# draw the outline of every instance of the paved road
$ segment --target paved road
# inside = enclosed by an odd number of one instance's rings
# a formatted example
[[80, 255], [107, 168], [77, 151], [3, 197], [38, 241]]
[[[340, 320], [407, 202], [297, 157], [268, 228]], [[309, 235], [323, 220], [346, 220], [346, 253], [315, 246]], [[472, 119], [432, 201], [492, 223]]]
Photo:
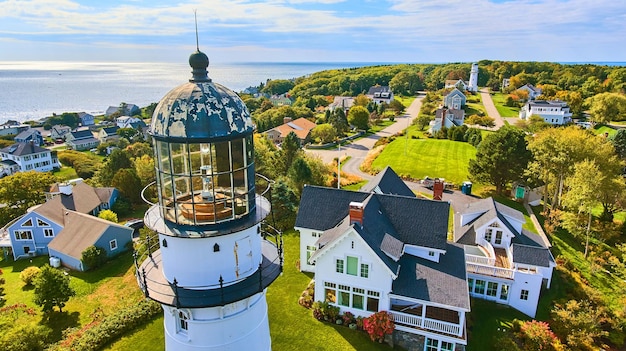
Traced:
[[495, 122], [495, 126], [492, 128], [488, 128], [491, 130], [497, 130], [504, 126], [505, 124], [504, 120], [501, 116], [497, 110], [489, 92], [489, 88], [483, 88], [479, 90], [481, 95], [483, 106], [485, 107], [488, 116], [494, 118]]

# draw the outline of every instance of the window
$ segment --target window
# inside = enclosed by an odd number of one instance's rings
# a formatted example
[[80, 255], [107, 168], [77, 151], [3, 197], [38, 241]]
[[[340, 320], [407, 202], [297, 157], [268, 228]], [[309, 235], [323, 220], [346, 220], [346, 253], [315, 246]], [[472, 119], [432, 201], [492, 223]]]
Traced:
[[435, 339], [427, 338], [426, 339], [426, 346], [425, 350], [428, 351], [438, 351], [439, 343], [439, 341]]
[[491, 242], [492, 236], [492, 229], [486, 229], [485, 234], [485, 239], [487, 242]]
[[497, 231], [496, 234], [495, 243], [496, 245], [500, 245], [502, 242], [502, 231]]
[[339, 305], [349, 307], [350, 305], [350, 287], [345, 285], [340, 284], [339, 287], [338, 296], [338, 300], [337, 302]]
[[110, 248], [110, 250], [116, 250], [117, 248], [117, 243], [116, 239], [114, 239], [109, 242]]
[[306, 246], [307, 253], [306, 256], [306, 264], [309, 264], [309, 260], [310, 258], [316, 250], [316, 247], [314, 246]]
[[183, 334], [187, 334], [188, 328], [188, 321], [190, 318], [189, 314], [186, 312], [178, 309], [177, 314], [177, 332]]
[[435, 252], [434, 251], [430, 251], [429, 250], [428, 255], [432, 257], [435, 256]]
[[488, 282], [487, 284], [487, 288], [486, 295], [489, 296], [495, 297], [497, 294], [498, 283], [494, 282]]
[[335, 283], [325, 282], [325, 300], [331, 303], [336, 303], [336, 285]]
[[15, 239], [18, 240], [32, 240], [32, 232], [29, 230], [16, 230], [15, 232], [14, 230]]
[[364, 278], [368, 278], [369, 276], [369, 265], [367, 264], [363, 264], [363, 262], [360, 266], [361, 269], [360, 276]]
[[508, 298], [508, 296], [509, 286], [505, 284], [502, 284], [500, 288], [500, 299], [503, 300], [507, 300]]
[[474, 293], [478, 294], [482, 294], [481, 295], [485, 293], [485, 288], [486, 282], [483, 280], [478, 280], [478, 278], [475, 282], [474, 291]]
[[379, 301], [380, 293], [375, 291], [372, 291], [368, 290], [367, 295], [367, 311], [374, 312], [378, 312], [379, 308]]
[[33, 225], [32, 219], [29, 219], [23, 223], [22, 226], [30, 227], [34, 226]]
[[522, 289], [520, 295], [520, 300], [528, 300], [529, 295], [529, 291], [524, 289]]
[[353, 300], [352, 307], [358, 309], [363, 310], [364, 308], [364, 297], [365, 291], [364, 289], [356, 288], [352, 287], [353, 295]]
[[44, 231], [44, 237], [52, 237], [54, 236], [54, 232], [53, 229], [49, 228], [45, 228]]
[[473, 288], [474, 279], [472, 278], [468, 278], [468, 286], [469, 292], [471, 292]]
[[347, 274], [356, 276], [358, 272], [357, 273], [358, 267], [358, 258], [356, 257], [348, 256], [347, 259]]
[[344, 273], [344, 260], [342, 259], [336, 259], [336, 272], [339, 273]]
[[37, 219], [37, 226], [42, 227], [46, 227], [51, 226], [48, 223], [40, 219]]
[[453, 351], [454, 349], [454, 344], [449, 342], [443, 341], [441, 343], [441, 351]]

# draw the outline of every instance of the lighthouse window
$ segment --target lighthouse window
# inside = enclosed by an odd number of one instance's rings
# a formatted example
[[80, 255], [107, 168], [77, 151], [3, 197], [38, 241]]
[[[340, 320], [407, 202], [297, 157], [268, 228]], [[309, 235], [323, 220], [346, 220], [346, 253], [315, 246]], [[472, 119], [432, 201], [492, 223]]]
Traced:
[[167, 243], [166, 239], [163, 239], [162, 244], [163, 247], [167, 247]]
[[213, 248], [214, 253], [215, 252], [219, 252], [220, 250], [220, 248], [218, 244], [216, 243]]
[[188, 330], [188, 321], [190, 318], [188, 313], [184, 311], [180, 310], [178, 310], [177, 317], [177, 332], [186, 334]]

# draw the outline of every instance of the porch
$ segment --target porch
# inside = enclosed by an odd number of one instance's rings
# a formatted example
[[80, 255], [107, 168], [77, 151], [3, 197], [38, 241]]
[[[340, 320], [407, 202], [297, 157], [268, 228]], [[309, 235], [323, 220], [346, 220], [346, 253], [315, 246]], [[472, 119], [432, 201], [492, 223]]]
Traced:
[[489, 242], [483, 241], [481, 245], [475, 246], [465, 245], [465, 252], [466, 268], [468, 273], [472, 273], [508, 279], [514, 279], [515, 270], [511, 269], [511, 261], [510, 257], [512, 257], [508, 249], [500, 248], [494, 248]]
[[392, 316], [397, 329], [410, 333], [421, 334], [418, 331], [430, 332], [435, 334], [454, 338], [463, 344], [466, 340], [465, 323], [465, 312], [433, 306], [416, 303], [408, 305], [408, 301], [393, 300], [389, 311]]

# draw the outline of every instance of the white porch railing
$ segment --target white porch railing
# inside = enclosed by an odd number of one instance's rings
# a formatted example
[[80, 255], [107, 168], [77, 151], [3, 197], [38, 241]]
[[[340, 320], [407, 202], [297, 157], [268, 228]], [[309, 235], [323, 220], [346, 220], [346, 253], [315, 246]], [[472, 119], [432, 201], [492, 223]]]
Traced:
[[478, 256], [470, 254], [466, 254], [465, 257], [467, 262], [485, 265], [491, 265], [489, 266], [495, 265], [495, 258], [486, 257], [482, 256]]
[[514, 275], [515, 271], [510, 269], [503, 268], [492, 266], [488, 266], [472, 263], [466, 262], [466, 266], [467, 272], [478, 274], [498, 277], [510, 279], [514, 279]]
[[495, 259], [495, 251], [493, 247], [490, 242], [486, 241], [483, 237], [478, 237], [477, 240], [477, 244], [484, 248], [487, 252], [489, 257], [494, 257]]
[[396, 324], [407, 325], [412, 327], [425, 329], [448, 334], [456, 336], [462, 336], [462, 329], [460, 325], [442, 321], [425, 318], [418, 316], [403, 313], [395, 311], [390, 311], [394, 321]]

